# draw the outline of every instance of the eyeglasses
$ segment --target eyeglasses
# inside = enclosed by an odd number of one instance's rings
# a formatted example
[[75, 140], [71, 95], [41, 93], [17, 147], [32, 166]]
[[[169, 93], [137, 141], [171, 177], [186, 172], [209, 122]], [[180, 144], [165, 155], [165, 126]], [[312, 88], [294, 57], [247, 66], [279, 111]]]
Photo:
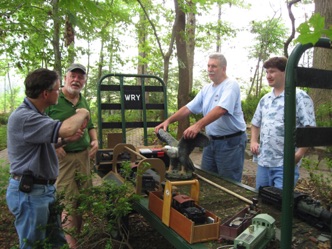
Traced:
[[60, 88], [56, 89], [49, 89], [46, 91], [52, 92], [53, 91], [57, 91], [58, 92], [62, 89]]

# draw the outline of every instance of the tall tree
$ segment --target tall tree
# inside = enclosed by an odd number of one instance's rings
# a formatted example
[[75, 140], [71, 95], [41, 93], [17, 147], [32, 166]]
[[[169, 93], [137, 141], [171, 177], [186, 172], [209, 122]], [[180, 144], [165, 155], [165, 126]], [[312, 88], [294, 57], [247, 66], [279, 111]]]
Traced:
[[[164, 47], [162, 41], [163, 40], [157, 29], [158, 29], [157, 25], [150, 16], [149, 11], [149, 9], [154, 9], [149, 7], [149, 5], [153, 3], [149, 1], [144, 3], [142, 0], [137, 0], [141, 7], [152, 29], [153, 35], [155, 37], [158, 49], [160, 54], [163, 59], [163, 80], [167, 86], [167, 84], [168, 84], [170, 60], [173, 52], [174, 43], [175, 39], [176, 26], [174, 24], [167, 40], [168, 40], [168, 48], [165, 52]], [[161, 5], [159, 10], [163, 9]]]
[[185, 16], [187, 17], [186, 24], [187, 44], [188, 65], [189, 75], [189, 94], [192, 90], [193, 84], [193, 72], [195, 55], [195, 51], [196, 43], [195, 45], [196, 31], [196, 24], [195, 3], [192, 1], [188, 1], [188, 3], [187, 3], [190, 7], [191, 11]]
[[[186, 16], [184, 12], [181, 7], [181, 4], [184, 4], [176, 0], [174, 0], [175, 12], [175, 22], [174, 24], [176, 28], [176, 44], [178, 60], [179, 75], [178, 104], [178, 109], [179, 109], [189, 102], [189, 75], [190, 73], [188, 67], [188, 62], [187, 45], [185, 35], [186, 20]], [[182, 134], [187, 127], [189, 127], [189, 117], [184, 120], [178, 124], [178, 131], [177, 136], [178, 138], [182, 137]]]
[[292, 5], [297, 3], [301, 1], [302, 0], [294, 0], [290, 1], [287, 1], [287, 6], [289, 17], [291, 21], [291, 33], [286, 41], [284, 45], [284, 56], [288, 58], [288, 48], [290, 43], [291, 43], [295, 36], [295, 18], [292, 11]]
[[254, 21], [250, 24], [252, 25], [251, 32], [256, 35], [255, 41], [256, 39], [257, 43], [252, 46], [251, 45], [250, 58], [256, 58], [257, 62], [254, 74], [251, 80], [251, 85], [247, 95], [250, 95], [254, 89], [255, 91], [255, 96], [259, 96], [262, 85], [262, 62], [268, 58], [272, 53], [278, 53], [283, 47], [283, 43], [286, 33], [286, 29], [280, 18], [273, 18], [263, 21]]
[[52, 41], [54, 54], [54, 69], [58, 71], [60, 75], [60, 79], [62, 79], [62, 75], [61, 68], [62, 68], [61, 63], [60, 41], [60, 31], [61, 23], [59, 13], [59, 1], [57, 0], [53, 0], [51, 1], [52, 9], [52, 17], [54, 30], [53, 33], [53, 37]]
[[[314, 48], [314, 52], [313, 65], [316, 68], [324, 69], [328, 70], [332, 70], [332, 53], [331, 49]], [[332, 24], [332, 1], [328, 0], [315, 0], [315, 13], [319, 13], [321, 16], [325, 17], [325, 28], [328, 29]], [[316, 111], [322, 104], [329, 103], [331, 106], [331, 90], [325, 89], [310, 89], [310, 94], [313, 100], [315, 107]]]

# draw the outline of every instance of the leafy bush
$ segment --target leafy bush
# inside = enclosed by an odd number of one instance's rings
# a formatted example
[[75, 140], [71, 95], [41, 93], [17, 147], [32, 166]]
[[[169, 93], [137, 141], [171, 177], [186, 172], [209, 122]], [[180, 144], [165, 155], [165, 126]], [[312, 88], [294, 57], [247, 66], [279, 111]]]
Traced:
[[[132, 210], [132, 202], [139, 200], [140, 196], [135, 195], [133, 185], [130, 181], [125, 181], [121, 186], [112, 181], [103, 181], [100, 185], [84, 190], [80, 194], [72, 198], [80, 202], [80, 207], [74, 210], [69, 208], [68, 212], [72, 214], [74, 212], [83, 216], [84, 222], [81, 233], [78, 234], [73, 231], [65, 231], [75, 236], [78, 240], [79, 248], [125, 248], [128, 244], [129, 236], [127, 232], [125, 219]], [[9, 165], [5, 165], [4, 161], [0, 161], [0, 207], [2, 211], [0, 214], [0, 227], [1, 239], [3, 239], [2, 235], [10, 236], [10, 240], [11, 246], [5, 248], [19, 248], [14, 245], [18, 243], [17, 235], [14, 226], [14, 217], [9, 211], [7, 207], [5, 197], [9, 176]], [[126, 161], [123, 165], [123, 174], [125, 178], [131, 171], [130, 163]], [[46, 239], [39, 248], [50, 248]], [[57, 193], [59, 203], [63, 200], [63, 193]], [[56, 210], [61, 213], [63, 205], [58, 203]], [[69, 245], [64, 245], [61, 249], [67, 249]]]
[[[78, 240], [79, 248], [114, 248], [114, 245], [128, 245], [129, 237], [127, 233], [126, 221], [126, 217], [132, 210], [132, 202], [139, 200], [140, 196], [134, 193], [134, 184], [129, 180], [120, 185], [112, 181], [103, 181], [100, 185], [90, 188], [82, 190], [80, 194], [72, 198], [80, 204], [78, 209], [66, 208], [67, 214], [77, 214], [82, 215], [84, 221], [84, 225], [80, 233], [78, 234], [74, 231], [67, 230], [66, 232], [71, 234]], [[130, 178], [131, 170], [130, 162], [123, 162], [121, 168], [121, 173], [125, 179]], [[63, 199], [63, 193], [59, 193], [60, 198]]]
[[9, 165], [6, 165], [4, 161], [2, 160], [0, 160], [0, 204], [1, 206], [6, 204], [5, 197], [6, 191], [6, 187], [8, 183], [9, 175]]
[[[332, 202], [332, 161], [331, 161], [329, 153], [326, 153], [328, 154], [322, 156], [318, 156], [318, 160], [314, 160], [307, 157], [303, 158], [301, 167], [302, 167], [306, 168], [309, 173], [310, 179], [314, 186], [318, 196], [320, 196], [320, 201], [322, 201], [324, 205], [329, 206], [331, 206]], [[321, 170], [319, 170], [323, 161], [325, 161], [326, 166], [326, 170], [323, 174]]]
[[316, 112], [316, 118], [317, 126], [327, 127], [331, 127], [332, 125], [332, 104], [330, 103], [326, 103], [318, 106]]
[[5, 160], [0, 159], [0, 211], [1, 209], [0, 216], [0, 242], [1, 248], [8, 248], [15, 249], [19, 248], [18, 245], [18, 237], [14, 225], [14, 216], [10, 212], [7, 206], [6, 199], [6, 192], [8, 183], [9, 175], [9, 165]]
[[0, 118], [0, 125], [6, 125], [8, 123], [8, 119], [10, 114], [8, 113], [1, 113]]
[[5, 125], [0, 125], [0, 150], [2, 150], [6, 148], [7, 146], [7, 126]]
[[270, 91], [269, 89], [262, 89], [260, 95], [258, 96], [249, 95], [246, 99], [242, 101], [242, 109], [244, 114], [244, 118], [246, 123], [251, 123], [251, 121], [252, 119], [258, 104], [260, 100], [264, 95]]

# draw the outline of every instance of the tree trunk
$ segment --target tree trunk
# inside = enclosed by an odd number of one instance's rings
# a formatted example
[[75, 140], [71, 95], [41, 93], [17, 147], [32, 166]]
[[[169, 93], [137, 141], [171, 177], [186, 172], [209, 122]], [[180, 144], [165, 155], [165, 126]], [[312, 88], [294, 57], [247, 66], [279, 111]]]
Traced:
[[54, 25], [54, 30], [52, 44], [53, 42], [54, 60], [54, 70], [55, 70], [59, 73], [60, 77], [61, 81], [62, 79], [62, 74], [61, 67], [62, 69], [61, 62], [60, 42], [60, 20], [58, 12], [59, 10], [59, 5], [58, 7], [59, 1], [57, 0], [52, 0], [52, 8], [53, 12], [52, 13], [52, 17]]
[[[187, 31], [188, 43], [187, 49], [188, 59], [189, 81], [189, 93], [192, 92], [193, 82], [193, 69], [194, 61], [195, 41], [195, 32], [196, 22], [196, 18], [194, 13], [188, 13]], [[193, 4], [192, 2], [189, 3]]]
[[[314, 51], [313, 67], [328, 70], [332, 70], [332, 53], [331, 49], [315, 48]], [[326, 27], [327, 28], [332, 25], [332, 2], [329, 0], [315, 0], [315, 12], [320, 14], [320, 15], [325, 17]], [[309, 93], [313, 100], [315, 107], [315, 111], [323, 104], [327, 103], [331, 104], [331, 90], [325, 89], [310, 89]]]
[[[259, 70], [258, 70], [261, 59], [259, 58], [257, 62], [256, 67], [253, 78], [252, 77], [252, 82], [250, 88], [248, 92], [248, 96], [252, 94], [251, 93], [253, 90], [256, 80], [257, 77], [258, 79]], [[256, 90], [257, 92], [257, 89]]]
[[[138, 28], [138, 44], [145, 44], [146, 42], [146, 37], [147, 35], [144, 23], [146, 22], [146, 17], [143, 15], [145, 14], [140, 14], [140, 20], [139, 22], [140, 24]], [[138, 62], [137, 73], [140, 74], [146, 74], [147, 72], [147, 64], [142, 64], [139, 60]], [[145, 58], [146, 56], [146, 52], [141, 49], [140, 50], [140, 46], [138, 46], [138, 54], [139, 58]]]
[[[217, 32], [216, 43], [217, 41], [216, 48], [216, 52], [221, 52], [221, 36], [220, 32]], [[218, 4], [218, 26], [220, 26], [221, 20], [221, 4]]]
[[[185, 32], [186, 18], [185, 13], [179, 8], [178, 1], [174, 0], [175, 5], [176, 17], [177, 22], [175, 23], [176, 31], [176, 38], [175, 36], [176, 43], [176, 47], [178, 56], [179, 78], [178, 101], [178, 109], [179, 109], [188, 103], [189, 99], [189, 73], [188, 66], [187, 45], [184, 36]], [[184, 120], [180, 121], [178, 125], [178, 129], [177, 138], [179, 139], [182, 135], [184, 131], [189, 125], [189, 117]]]
[[156, 27], [149, 17], [149, 16], [144, 5], [143, 5], [142, 1], [138, 0], [137, 0], [141, 7], [143, 11], [153, 30], [154, 35], [157, 41], [160, 52], [164, 60], [164, 71], [163, 80], [166, 85], [167, 85], [168, 80], [169, 68], [170, 58], [172, 54], [173, 50], [174, 40], [176, 29], [176, 25], [177, 21], [175, 19], [174, 24], [172, 30], [172, 32], [168, 49], [168, 50], [165, 54], [162, 48], [160, 39], [157, 33]]
[[291, 33], [289, 37], [285, 43], [284, 46], [284, 56], [288, 58], [288, 48], [290, 43], [291, 43], [295, 36], [295, 19], [291, 9], [292, 5], [297, 3], [301, 1], [302, 0], [294, 0], [287, 3], [287, 7], [290, 20], [291, 20], [291, 24], [292, 28]]

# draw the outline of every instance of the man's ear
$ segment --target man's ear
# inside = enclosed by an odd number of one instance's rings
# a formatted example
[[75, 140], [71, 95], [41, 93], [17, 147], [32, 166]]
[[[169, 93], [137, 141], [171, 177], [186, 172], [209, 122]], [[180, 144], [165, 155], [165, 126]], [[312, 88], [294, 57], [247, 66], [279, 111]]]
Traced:
[[50, 93], [48, 90], [44, 90], [41, 94], [41, 96], [44, 98], [42, 99], [46, 99]]

